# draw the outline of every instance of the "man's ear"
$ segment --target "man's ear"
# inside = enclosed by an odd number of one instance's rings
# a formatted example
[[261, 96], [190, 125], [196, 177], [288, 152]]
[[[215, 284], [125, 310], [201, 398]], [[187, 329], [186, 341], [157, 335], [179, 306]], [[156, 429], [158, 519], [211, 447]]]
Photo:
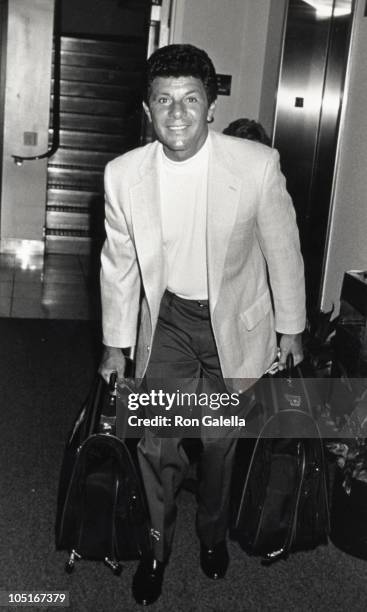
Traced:
[[208, 123], [211, 123], [214, 119], [214, 115], [217, 101], [215, 99], [210, 105], [208, 109], [207, 115], [207, 119]]
[[152, 121], [151, 114], [148, 105], [143, 100], [143, 108], [146, 115], [150, 123]]

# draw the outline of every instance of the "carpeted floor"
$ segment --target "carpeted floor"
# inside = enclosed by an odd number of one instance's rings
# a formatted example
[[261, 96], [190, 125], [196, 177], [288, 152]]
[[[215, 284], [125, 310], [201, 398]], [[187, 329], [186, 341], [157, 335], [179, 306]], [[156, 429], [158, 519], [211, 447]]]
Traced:
[[[131, 612], [142, 609], [135, 605], [130, 593], [130, 586], [136, 563], [126, 563], [121, 577], [117, 578], [102, 564], [81, 561], [72, 575], [64, 573], [65, 553], [54, 551], [54, 518], [58, 476], [65, 440], [74, 418], [87, 394], [95, 373], [100, 351], [99, 328], [94, 324], [83, 321], [65, 321], [0, 319], [0, 420], [1, 436], [0, 589], [23, 591], [70, 591], [70, 610], [77, 612]], [[299, 553], [268, 568], [261, 566], [259, 560], [247, 557], [236, 544], [230, 542], [231, 565], [225, 579], [214, 584], [199, 572], [198, 546], [194, 533], [195, 500], [189, 492], [181, 492], [179, 500], [179, 515], [174, 552], [166, 572], [163, 596], [150, 609], [154, 612], [163, 611], [188, 612], [323, 611], [361, 611], [365, 609], [367, 596], [367, 562], [346, 555], [330, 545], [309, 553]]]

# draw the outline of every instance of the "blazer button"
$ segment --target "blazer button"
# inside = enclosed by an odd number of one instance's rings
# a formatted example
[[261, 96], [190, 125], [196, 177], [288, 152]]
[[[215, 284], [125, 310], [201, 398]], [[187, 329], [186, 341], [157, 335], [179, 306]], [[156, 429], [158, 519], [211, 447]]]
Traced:
[[150, 352], [150, 347], [151, 349], [150, 345], [146, 345], [146, 348], [147, 352]]

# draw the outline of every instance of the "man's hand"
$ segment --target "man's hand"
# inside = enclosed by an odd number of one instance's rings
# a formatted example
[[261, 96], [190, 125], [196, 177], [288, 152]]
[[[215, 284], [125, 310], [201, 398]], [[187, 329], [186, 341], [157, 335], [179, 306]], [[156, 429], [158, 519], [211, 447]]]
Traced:
[[113, 372], [117, 372], [117, 379], [123, 379], [124, 377], [126, 364], [126, 360], [124, 355], [121, 349], [119, 348], [105, 346], [101, 362], [99, 368], [99, 373], [108, 384], [111, 377], [110, 376]]
[[295, 366], [303, 360], [302, 335], [301, 333], [299, 334], [282, 334], [280, 341], [280, 355], [278, 369], [283, 370], [286, 366], [287, 356], [292, 353]]

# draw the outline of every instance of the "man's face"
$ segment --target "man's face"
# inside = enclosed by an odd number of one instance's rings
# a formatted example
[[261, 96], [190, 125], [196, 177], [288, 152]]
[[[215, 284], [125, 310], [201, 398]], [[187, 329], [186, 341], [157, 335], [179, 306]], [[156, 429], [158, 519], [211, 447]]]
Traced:
[[193, 156], [201, 147], [206, 139], [208, 131], [207, 122], [213, 117], [215, 106], [215, 101], [209, 107], [204, 86], [200, 79], [188, 76], [180, 77], [156, 77], [152, 82], [148, 105], [144, 103], [144, 109], [149, 119], [152, 123], [157, 137], [162, 144], [167, 157], [174, 161], [183, 161]]

